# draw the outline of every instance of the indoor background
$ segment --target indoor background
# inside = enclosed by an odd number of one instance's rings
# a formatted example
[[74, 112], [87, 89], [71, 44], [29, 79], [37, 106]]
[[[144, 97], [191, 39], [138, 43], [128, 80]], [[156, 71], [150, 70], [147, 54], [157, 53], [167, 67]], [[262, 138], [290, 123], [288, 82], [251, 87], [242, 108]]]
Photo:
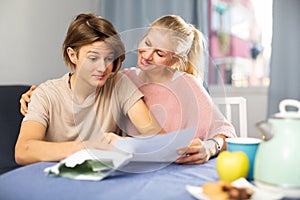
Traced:
[[[96, 13], [108, 19], [114, 24], [118, 31], [124, 34], [135, 29], [147, 27], [154, 19], [167, 14], [178, 14], [201, 30], [208, 42], [208, 47], [206, 67], [206, 81], [209, 85], [209, 89], [212, 96], [242, 96], [247, 99], [248, 121], [248, 135], [258, 137], [255, 127], [255, 123], [278, 111], [278, 104], [282, 99], [289, 98], [300, 99], [299, 85], [300, 41], [299, 37], [300, 33], [300, 0], [272, 0], [271, 6], [272, 16], [268, 19], [272, 25], [271, 50], [266, 47], [262, 48], [263, 39], [260, 30], [267, 25], [261, 26], [260, 22], [266, 19], [259, 18], [253, 21], [253, 5], [249, 6], [250, 0], [154, 0], [150, 1], [146, 0], [53, 0], [49, 1], [43, 0], [0, 0], [0, 85], [30, 84], [38, 84], [48, 79], [59, 77], [68, 71], [64, 64], [61, 53], [61, 46], [68, 26], [72, 19], [80, 12], [91, 12]], [[135, 65], [134, 56], [129, 53], [123, 67]], [[231, 25], [241, 26], [242, 32], [236, 31]], [[263, 55], [269, 52], [269, 60], [264, 60]], [[264, 16], [269, 16], [266, 12]], [[241, 24], [239, 19], [243, 19]], [[266, 1], [257, 1], [262, 3]]]

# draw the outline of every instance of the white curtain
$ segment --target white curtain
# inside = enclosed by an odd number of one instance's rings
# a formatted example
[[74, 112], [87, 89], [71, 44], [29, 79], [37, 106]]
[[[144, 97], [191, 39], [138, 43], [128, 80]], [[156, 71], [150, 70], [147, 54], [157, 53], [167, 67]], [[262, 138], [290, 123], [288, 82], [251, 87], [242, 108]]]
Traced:
[[273, 35], [270, 74], [270, 83], [268, 99], [268, 116], [278, 112], [278, 108], [279, 102], [283, 99], [290, 98], [300, 100], [300, 27], [300, 0], [273, 0]]

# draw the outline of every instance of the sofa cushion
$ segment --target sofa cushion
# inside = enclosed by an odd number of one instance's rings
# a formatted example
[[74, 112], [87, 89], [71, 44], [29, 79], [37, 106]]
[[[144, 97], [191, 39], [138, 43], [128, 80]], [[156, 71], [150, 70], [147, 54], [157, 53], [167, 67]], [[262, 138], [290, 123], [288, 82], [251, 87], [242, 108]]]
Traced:
[[0, 88], [0, 92], [1, 96], [0, 101], [0, 174], [20, 166], [16, 164], [14, 157], [14, 149], [15, 145], [19, 132], [21, 122], [23, 117], [20, 112], [20, 106], [19, 101], [21, 94], [28, 90], [30, 86], [22, 85], [2, 85]]

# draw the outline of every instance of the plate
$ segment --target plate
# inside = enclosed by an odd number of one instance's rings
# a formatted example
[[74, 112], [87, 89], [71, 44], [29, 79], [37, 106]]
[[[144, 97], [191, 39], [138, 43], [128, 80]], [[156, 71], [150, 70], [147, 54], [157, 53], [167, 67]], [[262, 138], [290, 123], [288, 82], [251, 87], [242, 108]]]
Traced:
[[209, 198], [204, 194], [203, 193], [202, 188], [197, 186], [186, 185], [186, 190], [195, 198], [201, 200], [209, 200]]
[[[253, 189], [254, 190], [254, 194], [252, 195], [251, 200], [259, 200], [263, 199], [274, 200], [281, 199], [284, 197], [281, 193], [271, 192], [266, 191], [256, 187], [245, 179], [246, 178], [240, 178], [233, 182], [232, 181], [232, 185], [236, 187], [248, 187]], [[201, 200], [209, 200], [209, 198], [204, 194], [203, 193], [202, 188], [198, 186], [186, 185], [186, 190], [195, 198]]]
[[260, 181], [255, 181], [255, 186], [263, 190], [267, 190], [271, 192], [278, 192], [282, 193], [285, 197], [295, 199], [299, 199], [300, 197], [300, 191], [299, 187], [297, 188], [281, 187], [265, 183], [264, 183]]

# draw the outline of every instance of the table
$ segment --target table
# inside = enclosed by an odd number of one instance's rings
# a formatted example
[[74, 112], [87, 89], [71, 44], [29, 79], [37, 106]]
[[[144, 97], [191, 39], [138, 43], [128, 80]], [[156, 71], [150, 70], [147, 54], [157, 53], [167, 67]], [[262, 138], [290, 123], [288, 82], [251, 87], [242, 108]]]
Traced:
[[[206, 163], [201, 165], [185, 165], [171, 164], [159, 170], [145, 173], [131, 173], [120, 171], [100, 181], [86, 181], [76, 180], [60, 177], [48, 177], [43, 170], [47, 167], [56, 164], [52, 162], [41, 162], [19, 168], [6, 173], [0, 176], [0, 199], [7, 200], [53, 200], [57, 199], [70, 200], [79, 200], [86, 199], [90, 200], [107, 199], [112, 200], [116, 199], [137, 200], [145, 200], [149, 199], [154, 200], [171, 200], [176, 199], [191, 200], [195, 199], [185, 190], [185, 185], [201, 186], [206, 182], [214, 181], [218, 180], [218, 178], [215, 166], [216, 158], [210, 160]], [[129, 166], [134, 164], [129, 163]]]

